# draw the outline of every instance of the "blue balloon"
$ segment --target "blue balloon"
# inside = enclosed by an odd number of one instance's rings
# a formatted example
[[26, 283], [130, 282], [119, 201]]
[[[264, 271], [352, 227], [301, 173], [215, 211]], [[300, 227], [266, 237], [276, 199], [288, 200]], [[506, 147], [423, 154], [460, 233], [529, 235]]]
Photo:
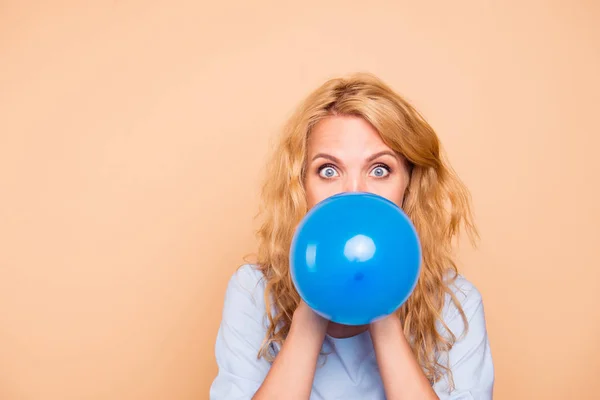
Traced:
[[406, 214], [394, 203], [380, 196], [370, 193], [345, 192], [330, 197], [322, 201], [309, 210], [296, 229], [290, 249], [290, 269], [292, 280], [301, 298], [316, 312], [327, 319], [344, 325], [364, 325], [393, 313], [407, 300], [415, 288], [421, 268], [421, 245], [414, 226]]

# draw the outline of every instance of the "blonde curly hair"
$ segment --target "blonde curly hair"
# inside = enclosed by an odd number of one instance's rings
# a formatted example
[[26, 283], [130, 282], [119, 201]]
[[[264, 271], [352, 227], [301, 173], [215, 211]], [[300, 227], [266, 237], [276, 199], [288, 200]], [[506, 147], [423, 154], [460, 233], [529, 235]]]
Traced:
[[422, 271], [413, 293], [397, 312], [416, 358], [431, 383], [437, 381], [450, 367], [439, 363], [437, 355], [450, 350], [457, 338], [451, 333], [446, 337], [436, 330], [436, 321], [449, 331], [442, 318], [445, 295], [449, 295], [461, 314], [466, 328], [467, 320], [461, 306], [449, 286], [458, 274], [453, 254], [453, 242], [464, 229], [474, 244], [478, 236], [473, 222], [469, 192], [443, 156], [439, 140], [433, 129], [409, 103], [378, 78], [370, 74], [358, 73], [350, 76], [329, 80], [310, 94], [298, 108], [286, 124], [267, 167], [267, 175], [263, 185], [260, 211], [261, 225], [257, 232], [258, 246], [257, 265], [266, 279], [265, 302], [267, 306], [268, 330], [258, 356], [272, 361], [271, 345], [282, 345], [289, 331], [293, 313], [301, 300], [290, 277], [289, 262], [289, 250], [296, 226], [308, 211], [304, 187], [307, 140], [315, 124], [331, 115], [361, 116], [378, 131], [386, 145], [404, 157], [409, 162], [410, 180], [403, 202], [403, 209], [415, 225], [421, 242], [423, 259]]

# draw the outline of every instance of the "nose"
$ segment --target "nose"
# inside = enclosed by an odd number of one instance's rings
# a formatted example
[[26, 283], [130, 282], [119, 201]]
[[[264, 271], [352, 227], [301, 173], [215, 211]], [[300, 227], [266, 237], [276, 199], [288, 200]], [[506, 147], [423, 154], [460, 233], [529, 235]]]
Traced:
[[366, 179], [360, 175], [356, 175], [352, 176], [348, 175], [345, 180], [344, 185], [344, 192], [366, 192], [367, 190]]

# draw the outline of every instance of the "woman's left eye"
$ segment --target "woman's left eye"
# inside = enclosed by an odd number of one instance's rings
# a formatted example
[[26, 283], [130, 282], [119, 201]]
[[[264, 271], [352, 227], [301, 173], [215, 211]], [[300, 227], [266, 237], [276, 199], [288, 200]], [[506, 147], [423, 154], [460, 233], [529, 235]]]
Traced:
[[390, 172], [390, 168], [386, 166], [382, 165], [378, 165], [371, 171], [372, 175], [378, 178], [381, 178], [387, 176]]

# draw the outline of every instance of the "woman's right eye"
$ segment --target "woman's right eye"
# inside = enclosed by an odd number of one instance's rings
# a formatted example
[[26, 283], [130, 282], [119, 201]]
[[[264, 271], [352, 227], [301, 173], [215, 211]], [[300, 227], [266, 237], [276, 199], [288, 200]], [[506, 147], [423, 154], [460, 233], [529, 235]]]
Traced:
[[322, 167], [319, 170], [319, 175], [322, 177], [327, 179], [335, 177], [337, 175], [337, 171], [331, 166], [327, 165]]

